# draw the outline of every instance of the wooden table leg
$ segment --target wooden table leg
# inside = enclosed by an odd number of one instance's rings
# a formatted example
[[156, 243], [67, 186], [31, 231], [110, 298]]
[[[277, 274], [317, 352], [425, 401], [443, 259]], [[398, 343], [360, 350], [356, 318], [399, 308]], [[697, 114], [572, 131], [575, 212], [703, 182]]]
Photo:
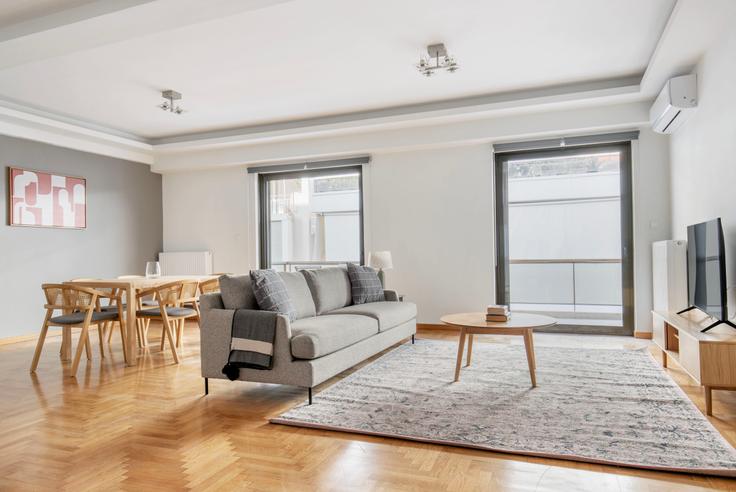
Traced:
[[129, 367], [135, 365], [137, 361], [136, 338], [136, 292], [132, 285], [128, 285], [126, 288], [126, 338], [123, 343], [127, 343], [127, 349], [124, 354], [126, 363]]
[[531, 329], [529, 329], [524, 331], [524, 338], [526, 353], [532, 386], [532, 387], [536, 387], [535, 363], [534, 354], [533, 342]]
[[711, 416], [712, 416], [712, 388], [708, 386], [704, 386], [704, 390], [706, 406], [706, 415]]
[[71, 361], [71, 340], [72, 342], [71, 333], [71, 328], [67, 327], [62, 327], [62, 340], [60, 352], [62, 362], [63, 361]]
[[470, 366], [471, 362], [473, 345], [474, 338], [474, 334], [469, 332], [468, 337], [468, 350], [467, 355], [466, 366]]
[[529, 341], [530, 351], [532, 358], [532, 365], [534, 369], [535, 373], [536, 371], [536, 357], [534, 345], [533, 334], [533, 329], [529, 329], [528, 331]]
[[455, 382], [459, 381], [460, 377], [460, 373], [464, 348], [466, 333], [466, 328], [461, 328], [457, 355], [457, 359], [455, 371], [455, 376], [454, 380]]
[[668, 359], [667, 352], [663, 350], [662, 351], [662, 362], [663, 368], [667, 368]]

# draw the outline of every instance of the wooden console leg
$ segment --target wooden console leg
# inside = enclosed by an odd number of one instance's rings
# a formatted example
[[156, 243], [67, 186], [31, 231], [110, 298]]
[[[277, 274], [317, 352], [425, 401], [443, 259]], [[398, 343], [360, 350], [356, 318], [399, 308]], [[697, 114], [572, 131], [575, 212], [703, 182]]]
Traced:
[[706, 406], [706, 415], [711, 416], [712, 416], [712, 388], [709, 386], [704, 386], [704, 390]]
[[667, 368], [668, 367], [667, 364], [668, 363], [667, 352], [663, 350], [662, 351], [662, 362], [663, 368]]

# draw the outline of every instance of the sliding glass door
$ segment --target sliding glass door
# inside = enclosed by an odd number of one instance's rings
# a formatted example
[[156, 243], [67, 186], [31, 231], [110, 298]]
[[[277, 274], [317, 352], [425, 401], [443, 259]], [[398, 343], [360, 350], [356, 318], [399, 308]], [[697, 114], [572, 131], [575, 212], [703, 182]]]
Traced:
[[259, 174], [260, 212], [260, 268], [271, 268], [281, 271], [292, 271], [301, 268], [318, 268], [322, 266], [344, 264], [350, 262], [363, 262], [362, 174], [360, 166], [264, 174]]
[[497, 303], [510, 305], [511, 310], [552, 315], [560, 321], [556, 331], [583, 333], [633, 334], [633, 286], [630, 143], [622, 143], [548, 150], [501, 153], [495, 155], [497, 244]]

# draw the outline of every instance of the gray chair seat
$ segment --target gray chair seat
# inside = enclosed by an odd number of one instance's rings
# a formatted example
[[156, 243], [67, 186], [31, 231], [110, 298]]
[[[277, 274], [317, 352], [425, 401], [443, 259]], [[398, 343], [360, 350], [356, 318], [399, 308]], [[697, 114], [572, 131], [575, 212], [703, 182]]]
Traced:
[[[167, 307], [166, 310], [168, 316], [175, 317], [186, 317], [196, 315], [197, 313], [194, 309], [183, 307]], [[159, 307], [154, 309], [139, 310], [135, 313], [140, 317], [161, 317], [161, 312]]]
[[157, 300], [152, 299], [148, 299], [146, 300], [142, 300], [141, 305], [144, 306], [158, 306], [159, 304]]
[[342, 349], [374, 335], [378, 333], [378, 324], [376, 320], [370, 317], [353, 315], [332, 315], [307, 318], [294, 321], [291, 325], [292, 336], [291, 341], [291, 350], [293, 357], [301, 359], [315, 359]]
[[[76, 312], [51, 318], [50, 323], [68, 325], [83, 323], [86, 315], [86, 312]], [[117, 312], [107, 311], [93, 311], [91, 319], [91, 322], [95, 322], [113, 320], [118, 318]]]
[[370, 317], [378, 321], [380, 331], [385, 331], [416, 318], [417, 311], [415, 303], [407, 302], [383, 301], [348, 306], [330, 311], [324, 314], [328, 316], [352, 314], [366, 316]]
[[[108, 305], [104, 306], [101, 306], [101, 310], [104, 312], [110, 311], [113, 312], [117, 312], [118, 308], [118, 306], [116, 305]], [[124, 310], [126, 308], [126, 304], [124, 302], [122, 306]]]

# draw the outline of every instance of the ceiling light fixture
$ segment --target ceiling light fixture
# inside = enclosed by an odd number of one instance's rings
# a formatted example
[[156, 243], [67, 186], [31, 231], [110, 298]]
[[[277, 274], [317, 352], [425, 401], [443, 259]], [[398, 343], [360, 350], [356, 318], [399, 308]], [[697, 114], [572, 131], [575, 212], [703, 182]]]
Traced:
[[167, 100], [158, 106], [162, 110], [171, 112], [177, 114], [182, 114], [184, 111], [179, 105], [174, 103], [174, 101], [182, 100], [182, 95], [174, 90], [166, 90], [161, 92], [161, 96]]
[[460, 67], [454, 58], [448, 54], [445, 45], [442, 43], [427, 46], [427, 55], [421, 56], [419, 63], [415, 66], [421, 74], [427, 77], [434, 75], [435, 71], [443, 69], [450, 73], [457, 71]]

